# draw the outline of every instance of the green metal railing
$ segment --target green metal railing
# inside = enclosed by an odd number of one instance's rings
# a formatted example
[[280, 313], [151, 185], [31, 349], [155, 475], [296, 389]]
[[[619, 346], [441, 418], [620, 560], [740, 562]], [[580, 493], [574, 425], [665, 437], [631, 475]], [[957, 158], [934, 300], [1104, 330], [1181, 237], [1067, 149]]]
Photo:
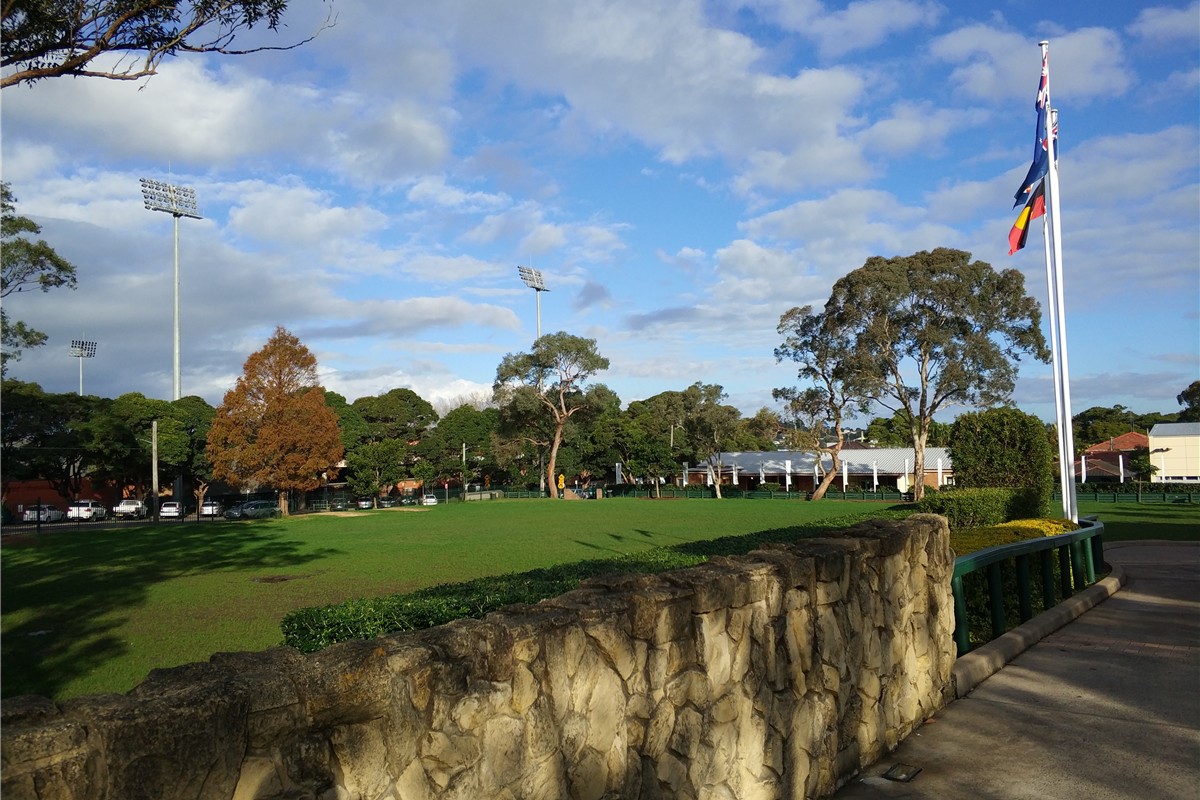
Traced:
[[1072, 532], [989, 548], [956, 558], [952, 581], [955, 612], [955, 640], [960, 657], [971, 650], [968, 611], [963, 577], [975, 572], [983, 572], [986, 577], [986, 592], [992, 639], [1003, 635], [1008, 629], [1008, 611], [1001, 570], [1002, 565], [1011, 560], [1015, 565], [1017, 610], [1021, 624], [1033, 618], [1033, 597], [1034, 573], [1036, 569], [1043, 608], [1048, 609], [1095, 582], [1098, 571], [1103, 569], [1102, 523], [1092, 517], [1080, 520], [1081, 529]]

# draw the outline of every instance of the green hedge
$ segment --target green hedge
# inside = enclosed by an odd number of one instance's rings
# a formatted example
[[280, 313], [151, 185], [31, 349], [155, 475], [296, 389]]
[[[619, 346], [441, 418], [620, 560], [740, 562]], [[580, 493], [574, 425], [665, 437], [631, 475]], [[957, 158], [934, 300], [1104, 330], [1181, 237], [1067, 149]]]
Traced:
[[[462, 618], [480, 618], [505, 606], [521, 603], [534, 603], [557, 596], [578, 587], [587, 578], [610, 573], [656, 573], [702, 564], [714, 555], [742, 555], [768, 542], [792, 541], [846, 528], [863, 520], [859, 516], [843, 519], [827, 519], [818, 524], [777, 529], [659, 548], [603, 559], [598, 559], [426, 588], [407, 594], [353, 600], [333, 605], [298, 609], [286, 615], [280, 624], [285, 644], [310, 653], [342, 641], [371, 638], [387, 633], [428, 628]], [[911, 507], [900, 507], [877, 516], [901, 518], [913, 513]]]
[[947, 517], [953, 530], [985, 527], [1016, 519], [1033, 519], [1045, 516], [1044, 497], [1037, 490], [1020, 488], [950, 488], [939, 491], [928, 491], [916, 507], [921, 513], [936, 513]]

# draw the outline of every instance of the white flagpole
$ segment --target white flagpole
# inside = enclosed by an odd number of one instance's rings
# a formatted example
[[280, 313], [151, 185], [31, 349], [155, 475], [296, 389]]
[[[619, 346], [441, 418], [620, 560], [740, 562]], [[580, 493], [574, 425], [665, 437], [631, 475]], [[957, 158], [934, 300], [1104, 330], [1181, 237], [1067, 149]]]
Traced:
[[1052, 256], [1053, 295], [1049, 300], [1054, 309], [1054, 318], [1058, 356], [1056, 366], [1059, 379], [1056, 394], [1056, 401], [1058, 405], [1060, 447], [1063, 458], [1062, 462], [1064, 491], [1063, 498], [1064, 515], [1073, 521], [1078, 522], [1078, 507], [1075, 484], [1074, 451], [1066, 334], [1064, 294], [1062, 270], [1062, 250], [1057, 151], [1055, 136], [1057, 115], [1052, 105], [1048, 72], [1048, 40], [1039, 43], [1047, 70], [1045, 128], [1043, 132], [1048, 152], [1048, 168], [1046, 178], [1046, 212]]
[[1064, 428], [1071, 424], [1068, 419], [1064, 425], [1061, 389], [1061, 376], [1059, 368], [1059, 353], [1056, 294], [1049, 215], [1043, 217], [1043, 233], [1047, 289], [1047, 301], [1048, 321], [1051, 343], [1053, 384], [1054, 389], [1056, 434], [1059, 469], [1059, 490], [1064, 518], [1070, 518], [1069, 483], [1067, 466], [1069, 462], [1073, 462], [1073, 457], [1069, 458], [1065, 448]]

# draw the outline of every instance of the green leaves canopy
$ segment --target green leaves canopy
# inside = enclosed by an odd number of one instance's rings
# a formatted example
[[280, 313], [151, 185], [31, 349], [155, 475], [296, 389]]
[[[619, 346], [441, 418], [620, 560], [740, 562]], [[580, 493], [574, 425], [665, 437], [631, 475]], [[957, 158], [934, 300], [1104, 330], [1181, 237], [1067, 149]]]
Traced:
[[[1040, 328], [1040, 311], [1037, 302], [1025, 294], [1023, 274], [1013, 269], [997, 272], [986, 262], [972, 261], [969, 252], [940, 248], [906, 257], [874, 257], [836, 282], [824, 311], [839, 328], [844, 329], [853, 345], [846, 364], [867, 395], [894, 411], [903, 411], [911, 421], [916, 475], [923, 474], [925, 445], [934, 413], [949, 405], [992, 406], [1006, 403], [1014, 387], [1018, 362], [1024, 353], [1046, 362], [1050, 355]], [[914, 490], [918, 500], [924, 491], [920, 480]]]
[[[16, 214], [13, 196], [8, 183], [0, 183], [0, 232], [2, 236], [3, 257], [0, 261], [0, 298], [19, 292], [37, 289], [44, 292], [63, 286], [74, 289], [76, 285], [76, 269], [43, 240], [31, 240], [27, 235], [37, 236], [42, 230], [34, 221]], [[48, 340], [46, 334], [32, 328], [22, 321], [9, 319], [6, 308], [0, 307], [0, 375], [6, 374], [8, 362], [19, 360], [22, 350], [42, 345]]]

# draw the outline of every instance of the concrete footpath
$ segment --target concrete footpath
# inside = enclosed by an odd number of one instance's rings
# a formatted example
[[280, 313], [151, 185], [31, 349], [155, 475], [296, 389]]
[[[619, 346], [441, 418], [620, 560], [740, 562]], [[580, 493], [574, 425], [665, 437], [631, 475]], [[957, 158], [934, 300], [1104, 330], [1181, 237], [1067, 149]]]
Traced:
[[[1105, 546], [1105, 560], [1114, 568], [1105, 585], [1087, 590], [1098, 603], [1052, 633], [1061, 621], [1042, 622], [1044, 638], [1029, 646], [1029, 630], [996, 645], [1011, 661], [990, 676], [975, 675], [976, 688], [946, 707], [904, 741], [894, 753], [865, 770], [834, 795], [835, 800], [880, 800], [884, 798], [1010, 800], [1200, 800], [1200, 542], [1118, 542]], [[898, 764], [920, 769], [910, 782], [888, 780], [883, 774]]]

